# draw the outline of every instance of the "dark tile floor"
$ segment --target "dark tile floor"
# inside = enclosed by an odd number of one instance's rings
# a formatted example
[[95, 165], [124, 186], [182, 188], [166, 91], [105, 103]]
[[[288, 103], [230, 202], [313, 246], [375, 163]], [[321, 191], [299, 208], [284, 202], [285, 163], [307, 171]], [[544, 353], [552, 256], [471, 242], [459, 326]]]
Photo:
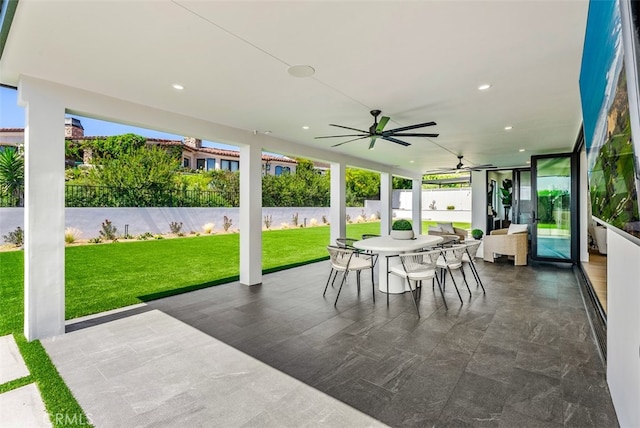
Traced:
[[517, 267], [506, 261], [493, 264], [480, 261], [478, 266], [487, 292], [483, 295], [469, 274], [472, 296], [462, 287], [462, 306], [449, 283], [445, 294], [449, 307], [446, 311], [438, 292], [425, 285], [419, 304], [422, 317], [418, 318], [409, 294], [391, 296], [389, 308], [383, 293], [377, 292], [374, 305], [369, 276], [363, 273], [363, 291], [358, 295], [353, 277], [334, 308], [336, 289], [329, 289], [324, 299], [322, 293], [328, 273], [328, 261], [264, 276], [263, 285], [251, 287], [230, 284], [197, 291], [197, 299], [178, 296], [151, 302], [149, 307], [161, 310], [238, 349], [354, 407], [391, 426], [590, 427], [618, 427], [605, 378], [605, 371], [592, 335], [580, 292], [572, 269], [545, 265]]

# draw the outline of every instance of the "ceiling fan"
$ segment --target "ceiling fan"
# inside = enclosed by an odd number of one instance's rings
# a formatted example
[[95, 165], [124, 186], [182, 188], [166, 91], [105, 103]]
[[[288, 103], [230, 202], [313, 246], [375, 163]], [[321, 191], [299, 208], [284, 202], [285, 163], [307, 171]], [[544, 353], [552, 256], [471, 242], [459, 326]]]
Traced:
[[387, 124], [390, 118], [386, 116], [382, 116], [379, 123], [378, 118], [381, 112], [380, 110], [371, 110], [370, 113], [374, 118], [374, 122], [371, 126], [368, 131], [335, 124], [329, 124], [332, 126], [359, 132], [358, 134], [353, 134], [339, 135], [315, 137], [316, 139], [346, 137], [359, 137], [330, 146], [337, 147], [350, 142], [362, 139], [370, 138], [369, 150], [373, 149], [377, 139], [381, 138], [388, 141], [404, 146], [408, 146], [411, 144], [395, 137], [436, 137], [440, 134], [426, 133], [408, 133], [402, 132], [418, 128], [436, 125], [435, 121], [401, 127], [385, 131], [384, 128]]
[[486, 169], [493, 169], [497, 168], [492, 164], [488, 164], [469, 166], [465, 166], [462, 161], [464, 155], [457, 155], [458, 161], [457, 165], [453, 168], [440, 168], [432, 170], [426, 171], [425, 174], [437, 174], [452, 173], [474, 171], [478, 171]]

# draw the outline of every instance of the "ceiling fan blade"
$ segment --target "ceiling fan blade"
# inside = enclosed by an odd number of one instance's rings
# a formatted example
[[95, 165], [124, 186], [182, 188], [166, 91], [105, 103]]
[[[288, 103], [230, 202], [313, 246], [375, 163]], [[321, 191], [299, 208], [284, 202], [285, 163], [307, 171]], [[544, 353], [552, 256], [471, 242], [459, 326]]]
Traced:
[[363, 136], [368, 136], [368, 134], [347, 134], [345, 135], [338, 135], [326, 136], [322, 136], [314, 137], [314, 139], [332, 138], [341, 137]]
[[350, 142], [366, 138], [369, 136], [364, 136], [362, 137], [361, 137], [350, 140], [333, 145], [330, 147], [337, 147]]
[[461, 170], [459, 170], [448, 168], [442, 168], [440, 169], [427, 170], [422, 174], [426, 175], [445, 174], [451, 174]]
[[337, 127], [350, 130], [357, 131], [368, 135], [369, 134], [368, 131], [363, 130], [349, 127], [335, 124], [328, 124], [331, 126]]
[[389, 141], [405, 146], [409, 146], [411, 144], [404, 141], [394, 138], [390, 136], [383, 136], [382, 138]]
[[382, 116], [384, 117], [381, 117], [380, 121], [377, 126], [375, 131], [377, 132], [375, 133], [381, 133], [386, 125], [390, 119], [390, 118], [386, 116]]
[[431, 121], [433, 122], [428, 122], [419, 124], [411, 125], [403, 127], [397, 128], [387, 131], [385, 132], [391, 133], [395, 133], [408, 130], [419, 128], [423, 127], [436, 125], [436, 122]]
[[467, 167], [468, 169], [474, 171], [478, 171], [486, 169], [496, 169], [497, 167], [491, 164], [486, 164], [484, 165], [479, 165], [475, 166]]
[[369, 150], [373, 150], [374, 148], [375, 143], [377, 138], [371, 138], [370, 144], [369, 146]]
[[420, 133], [400, 133], [402, 134], [394, 133], [390, 134], [390, 135], [398, 137], [438, 137], [439, 135], [440, 134]]

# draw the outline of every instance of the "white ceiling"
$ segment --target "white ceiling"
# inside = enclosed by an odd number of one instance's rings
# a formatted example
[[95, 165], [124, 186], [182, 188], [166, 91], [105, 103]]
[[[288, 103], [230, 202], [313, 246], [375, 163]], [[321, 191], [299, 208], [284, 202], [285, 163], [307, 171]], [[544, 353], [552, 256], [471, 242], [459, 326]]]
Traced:
[[[497, 166], [524, 165], [531, 154], [571, 151], [579, 131], [581, 115], [578, 80], [588, 5], [587, 1], [315, 1], [113, 1], [20, 1], [0, 64], [0, 83], [16, 86], [23, 74], [246, 130], [271, 131], [273, 137], [323, 149], [349, 138], [315, 140], [314, 136], [342, 134], [344, 130], [327, 125], [333, 123], [366, 130], [372, 124], [371, 109], [379, 109], [392, 119], [385, 129], [433, 120], [438, 125], [414, 131], [441, 134], [436, 138], [406, 138], [412, 145], [406, 148], [380, 139], [371, 152], [366, 138], [330, 150], [418, 172], [457, 164], [456, 154], [463, 154], [466, 165], [491, 163]], [[289, 65], [311, 65], [317, 72], [310, 78], [294, 78], [287, 73]], [[476, 88], [485, 82], [493, 86], [485, 92]], [[170, 87], [175, 82], [185, 86], [181, 92]]]

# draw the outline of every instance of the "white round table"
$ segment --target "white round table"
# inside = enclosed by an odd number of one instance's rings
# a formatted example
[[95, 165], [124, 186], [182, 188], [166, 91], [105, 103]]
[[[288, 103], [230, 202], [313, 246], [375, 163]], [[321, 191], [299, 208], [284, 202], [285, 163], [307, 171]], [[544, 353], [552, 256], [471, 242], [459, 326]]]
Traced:
[[[394, 239], [389, 236], [376, 237], [357, 241], [353, 244], [355, 248], [372, 252], [380, 255], [378, 262], [378, 268], [379, 290], [385, 293], [387, 292], [387, 276], [388, 266], [395, 264], [401, 263], [398, 257], [387, 257], [409, 252], [413, 252], [421, 249], [427, 247], [435, 246], [443, 240], [441, 236], [427, 235], [420, 235], [412, 239], [404, 240]], [[399, 294], [409, 290], [405, 280], [395, 275], [389, 275], [389, 294]]]

